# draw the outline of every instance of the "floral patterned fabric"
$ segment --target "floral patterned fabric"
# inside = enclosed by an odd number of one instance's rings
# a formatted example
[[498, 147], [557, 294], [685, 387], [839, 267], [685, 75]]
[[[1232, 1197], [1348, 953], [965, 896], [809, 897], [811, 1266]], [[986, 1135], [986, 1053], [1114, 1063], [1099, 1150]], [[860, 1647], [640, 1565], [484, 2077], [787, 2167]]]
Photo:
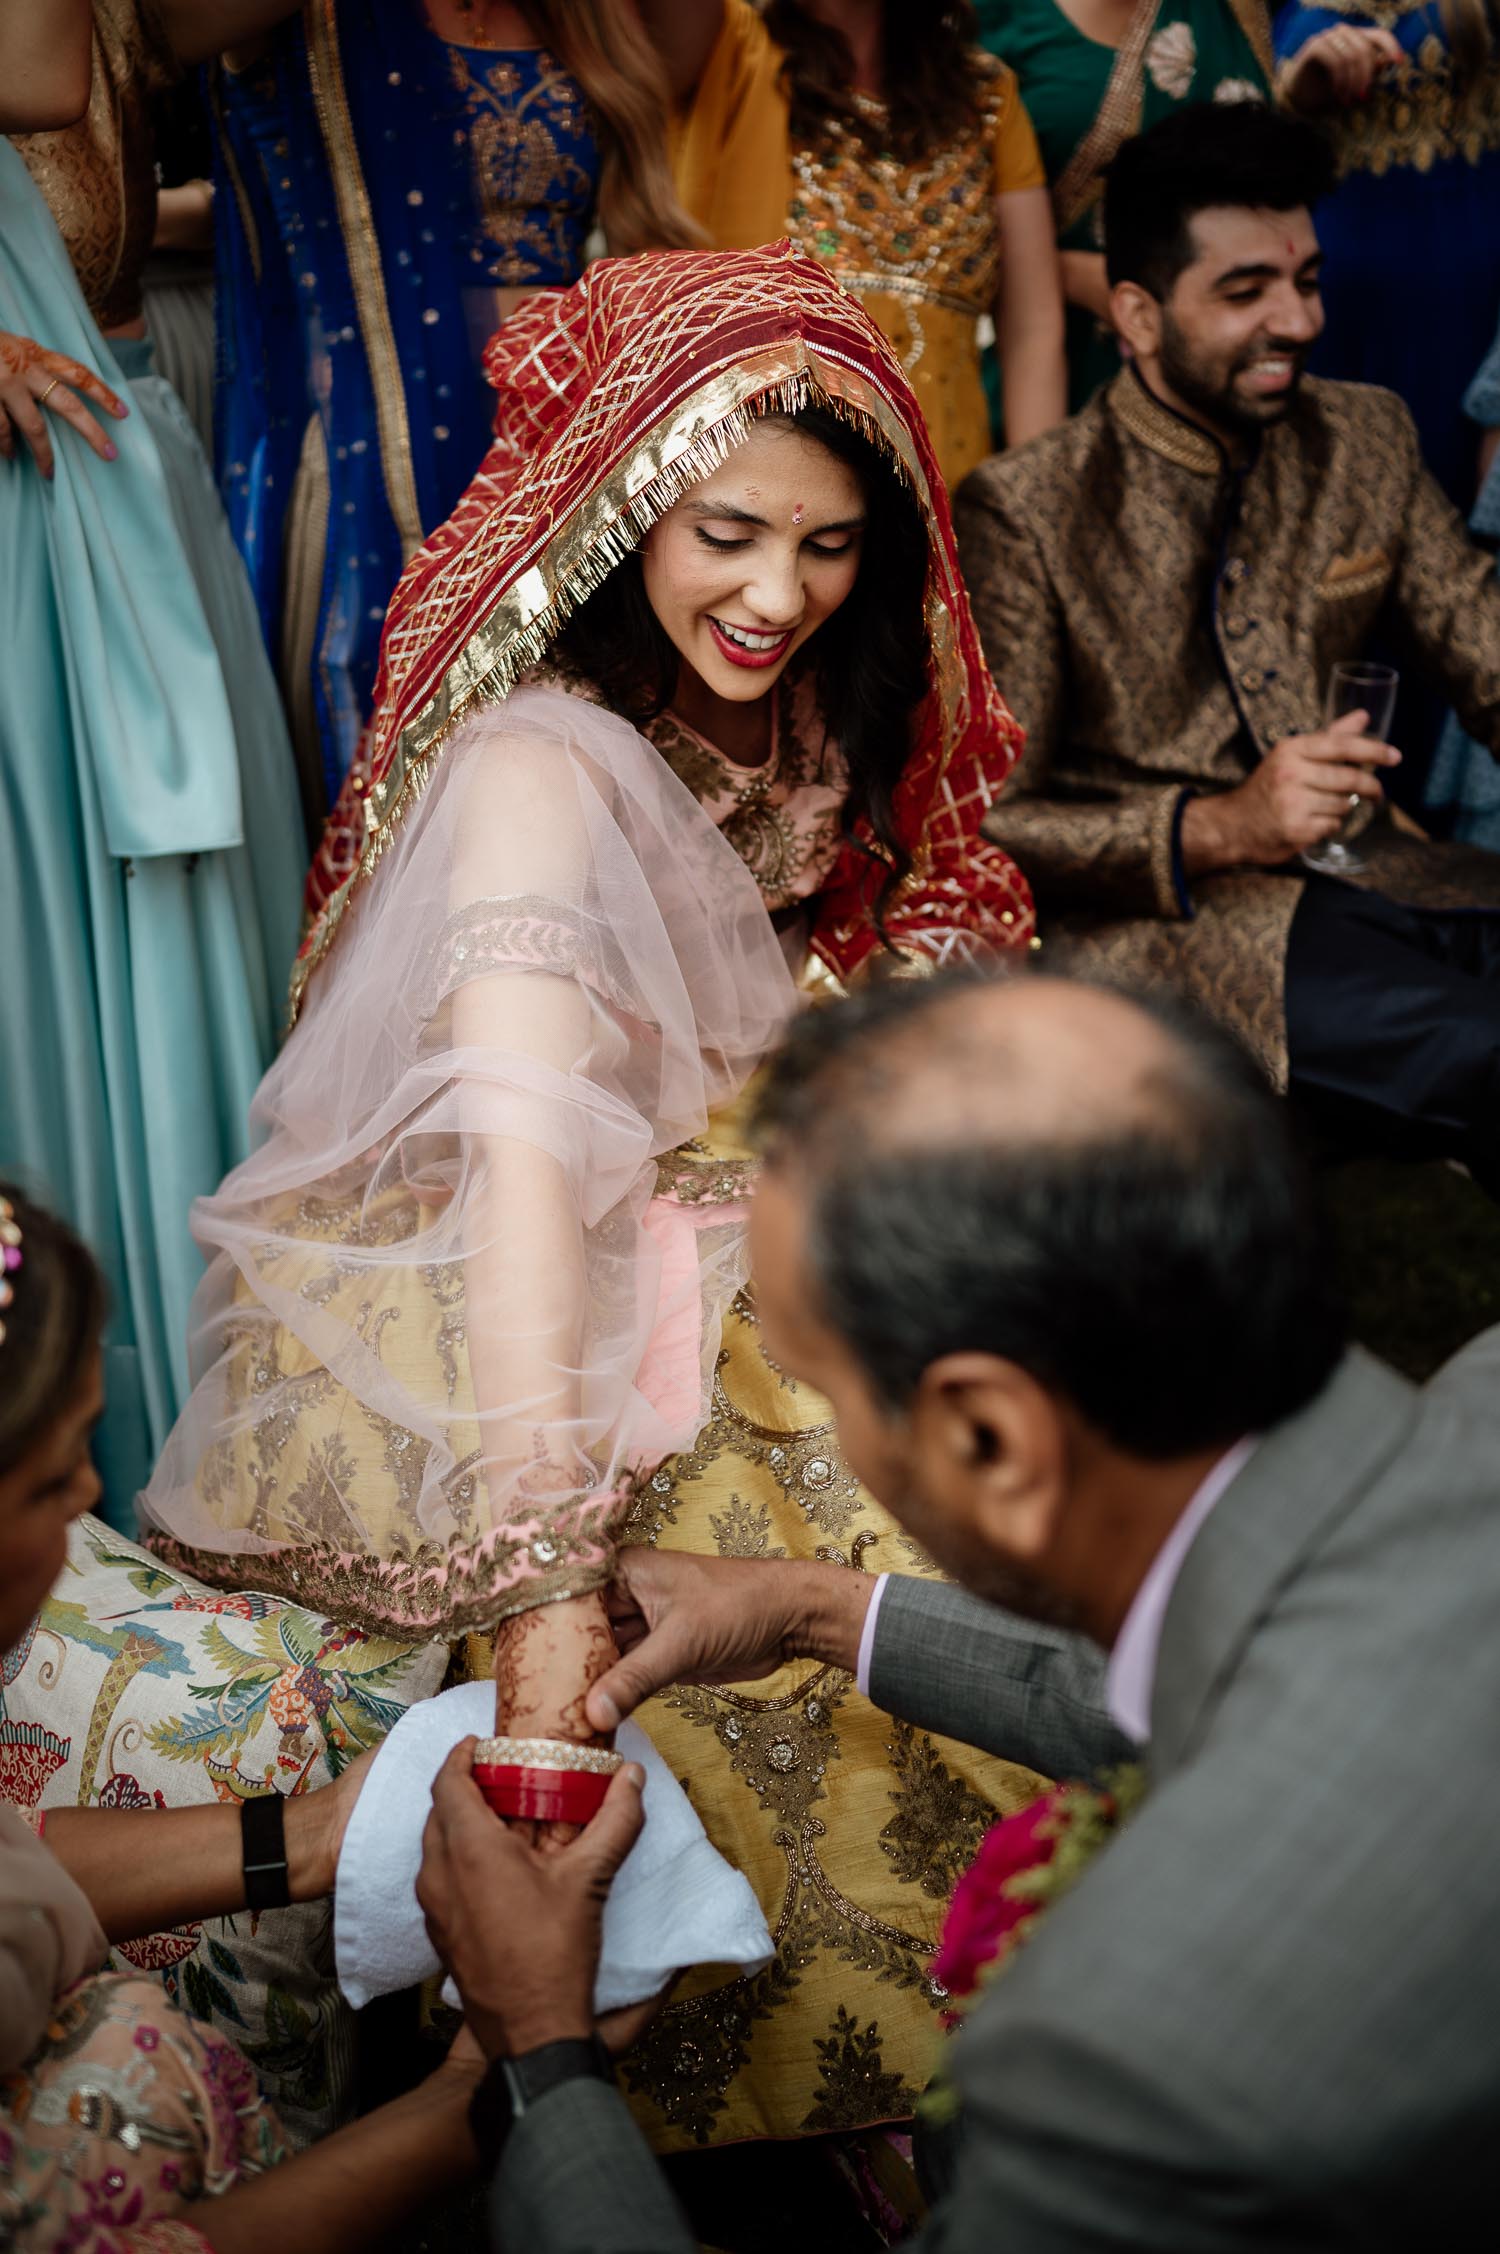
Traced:
[[104, 1974], [82, 1981], [60, 1998], [43, 2042], [22, 2069], [0, 2078], [0, 2245], [21, 2254], [144, 2254], [145, 2249], [200, 2249], [209, 2242], [180, 2216], [183, 2208], [220, 2194], [286, 2156], [286, 2139], [249, 2066], [225, 2037], [168, 2006], [159, 1983], [142, 1975]]
[[[166, 1568], [95, 1519], [83, 1518], [71, 1532], [69, 1566], [27, 1637], [0, 1662], [0, 1799], [18, 1806], [167, 1807], [317, 1789], [390, 1729], [407, 1706], [436, 1692], [446, 1668], [445, 1648], [383, 1641], [271, 1597], [214, 1592]], [[154, 1993], [179, 2002], [235, 2045], [265, 2086], [293, 2142], [307, 2142], [333, 2128], [351, 2110], [351, 2019], [334, 1981], [330, 1905], [326, 1901], [196, 1923], [131, 1942], [112, 1952], [117, 1971], [153, 1975]]]

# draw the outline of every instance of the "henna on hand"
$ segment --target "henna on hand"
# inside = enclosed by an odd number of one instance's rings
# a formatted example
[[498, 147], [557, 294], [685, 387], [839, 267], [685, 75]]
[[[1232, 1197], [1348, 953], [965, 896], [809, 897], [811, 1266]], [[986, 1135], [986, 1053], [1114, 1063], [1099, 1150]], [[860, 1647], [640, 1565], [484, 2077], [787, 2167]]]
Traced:
[[42, 410], [68, 421], [102, 459], [114, 460], [118, 450], [76, 394], [80, 392], [119, 419], [130, 410], [94, 373], [72, 357], [44, 348], [31, 338], [0, 330], [0, 456], [15, 458], [17, 430], [24, 438], [43, 477], [52, 477], [54, 466], [53, 448]]

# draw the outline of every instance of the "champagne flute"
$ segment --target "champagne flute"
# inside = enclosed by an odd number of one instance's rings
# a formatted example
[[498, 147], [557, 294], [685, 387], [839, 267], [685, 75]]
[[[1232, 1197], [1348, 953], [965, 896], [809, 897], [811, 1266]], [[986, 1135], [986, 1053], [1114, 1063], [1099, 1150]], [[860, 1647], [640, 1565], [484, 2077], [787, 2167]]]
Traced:
[[[1365, 736], [1388, 743], [1400, 677], [1394, 668], [1376, 663], [1341, 661], [1332, 666], [1326, 698], [1325, 726], [1356, 711], [1365, 714]], [[1366, 864], [1346, 840], [1355, 824], [1354, 834], [1364, 827], [1369, 815], [1364, 801], [1351, 806], [1350, 816], [1339, 833], [1299, 856], [1306, 868], [1340, 877], [1363, 871]]]

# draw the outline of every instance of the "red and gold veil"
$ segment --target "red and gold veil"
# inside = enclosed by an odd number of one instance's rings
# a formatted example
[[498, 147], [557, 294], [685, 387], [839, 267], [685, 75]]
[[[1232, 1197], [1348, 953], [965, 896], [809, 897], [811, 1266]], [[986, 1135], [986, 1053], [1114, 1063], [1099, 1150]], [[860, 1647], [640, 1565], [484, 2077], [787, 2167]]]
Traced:
[[[500, 700], [544, 655], [562, 625], [682, 493], [722, 463], [757, 414], [825, 404], [873, 440], [907, 484], [930, 531], [926, 607], [932, 654], [932, 681], [895, 806], [896, 827], [913, 865], [884, 918], [889, 939], [938, 960], [964, 936], [1023, 946], [1034, 928], [1030, 892], [1012, 861], [979, 836], [979, 824], [1018, 756], [1022, 734], [987, 673], [957, 561], [949, 504], [919, 407], [897, 359], [861, 307], [819, 266], [782, 243], [747, 252], [657, 253], [597, 262], [572, 289], [527, 300], [490, 344], [486, 366], [497, 393], [497, 439], [457, 508], [408, 564], [388, 608], [372, 723], [309, 874], [309, 928], [292, 977], [293, 1017], [310, 977], [459, 719], [479, 700]], [[872, 910], [883, 879], [879, 861], [848, 845], [818, 901], [811, 946], [827, 968], [845, 981], [879, 943]]]

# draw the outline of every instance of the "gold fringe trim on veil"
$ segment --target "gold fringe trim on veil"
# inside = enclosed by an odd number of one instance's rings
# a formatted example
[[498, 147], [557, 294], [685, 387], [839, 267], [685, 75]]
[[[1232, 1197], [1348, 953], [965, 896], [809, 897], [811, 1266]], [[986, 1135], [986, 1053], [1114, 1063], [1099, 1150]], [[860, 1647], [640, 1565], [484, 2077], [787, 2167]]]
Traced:
[[[511, 580], [490, 614], [465, 641], [421, 711], [400, 731], [388, 768], [365, 795], [365, 841], [356, 867], [328, 901], [291, 976], [287, 1029], [296, 1023], [310, 976], [325, 957], [357, 888], [374, 870], [399, 824], [425, 786], [450, 736], [478, 701], [501, 703], [520, 679], [543, 659], [562, 627], [684, 494], [715, 471], [750, 436], [756, 419], [824, 404], [872, 441], [900, 475], [926, 516], [933, 510], [929, 484], [898, 416], [861, 374], [819, 367], [833, 356], [815, 352], [794, 368], [780, 352], [756, 355], [698, 386], [623, 456], [617, 467]], [[967, 692], [948, 607], [929, 573], [926, 607], [937, 691], [944, 715], [944, 765], [966, 714]]]

